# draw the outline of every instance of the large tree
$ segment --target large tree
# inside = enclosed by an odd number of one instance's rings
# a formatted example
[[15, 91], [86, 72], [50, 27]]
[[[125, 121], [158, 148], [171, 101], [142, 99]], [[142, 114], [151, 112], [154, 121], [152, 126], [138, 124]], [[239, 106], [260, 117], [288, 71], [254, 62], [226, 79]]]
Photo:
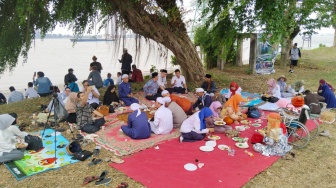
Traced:
[[146, 38], [151, 39], [163, 45], [173, 52], [176, 58], [176, 62], [180, 65], [182, 70], [189, 81], [199, 81], [204, 76], [204, 71], [195, 47], [188, 36], [185, 24], [182, 19], [182, 14], [177, 4], [176, 0], [70, 0], [1, 0], [0, 5], [0, 72], [7, 68], [11, 69], [16, 66], [20, 53], [26, 57], [37, 30], [40, 30], [43, 35], [54, 29], [57, 24], [64, 25], [69, 25], [73, 30], [75, 35], [79, 36], [83, 34], [88, 27], [92, 29], [96, 22], [107, 23], [112, 17], [116, 18], [116, 25], [129, 28], [135, 33], [140, 35]]

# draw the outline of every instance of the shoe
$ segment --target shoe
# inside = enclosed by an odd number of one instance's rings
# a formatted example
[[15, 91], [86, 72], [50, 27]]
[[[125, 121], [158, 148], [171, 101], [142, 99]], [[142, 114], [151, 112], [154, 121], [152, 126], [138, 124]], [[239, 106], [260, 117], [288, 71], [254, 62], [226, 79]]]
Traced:
[[293, 73], [295, 71], [290, 71], [290, 73]]
[[292, 70], [291, 69], [287, 72], [291, 72]]
[[179, 139], [180, 143], [182, 143], [184, 138], [182, 137], [184, 136], [180, 136]]

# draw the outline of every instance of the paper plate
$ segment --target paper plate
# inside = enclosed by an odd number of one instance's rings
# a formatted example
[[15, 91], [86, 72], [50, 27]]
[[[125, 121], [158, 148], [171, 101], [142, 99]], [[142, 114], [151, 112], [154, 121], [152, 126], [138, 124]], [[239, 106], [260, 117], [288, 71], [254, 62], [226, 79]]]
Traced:
[[201, 146], [199, 149], [202, 151], [206, 152], [210, 152], [214, 150], [214, 148], [213, 147], [205, 146]]
[[218, 126], [222, 126], [226, 124], [224, 121], [215, 121], [214, 124]]
[[247, 143], [246, 142], [244, 143], [236, 143], [235, 145], [239, 148], [245, 149], [249, 147]]
[[223, 145], [218, 145], [218, 149], [223, 150], [229, 150], [229, 146], [225, 145], [221, 144]]
[[198, 167], [194, 164], [192, 163], [188, 163], [184, 165], [184, 168], [189, 171], [195, 171], [197, 168]]
[[258, 123], [255, 123], [251, 125], [254, 127], [260, 127], [262, 125]]
[[205, 145], [205, 146], [214, 147], [217, 145], [216, 141], [214, 140], [210, 140], [212, 141], [207, 141]]
[[220, 138], [220, 136], [214, 135], [210, 135], [209, 134], [208, 139], [215, 140], [219, 140]]

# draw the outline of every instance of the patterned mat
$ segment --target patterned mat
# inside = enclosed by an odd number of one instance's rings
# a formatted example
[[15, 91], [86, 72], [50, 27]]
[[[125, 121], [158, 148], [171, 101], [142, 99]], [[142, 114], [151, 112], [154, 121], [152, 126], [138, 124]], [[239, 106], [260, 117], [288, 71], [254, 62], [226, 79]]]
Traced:
[[[43, 144], [44, 148], [37, 152], [33, 151], [25, 151], [23, 159], [12, 162], [6, 164], [6, 166], [16, 178], [17, 180], [21, 180], [30, 176], [47, 171], [55, 169], [71, 164], [78, 162], [78, 160], [72, 160], [70, 156], [66, 153], [66, 148], [58, 148], [55, 150], [55, 134], [54, 130], [50, 129], [46, 129], [44, 135], [43, 140]], [[63, 144], [65, 146], [69, 144], [69, 142], [60, 132], [56, 132], [56, 146]], [[55, 156], [55, 152], [56, 150], [56, 159]], [[42, 136], [43, 131], [41, 131]]]
[[[264, 101], [261, 100], [261, 96], [260, 95], [256, 93], [242, 92], [241, 93], [242, 97], [248, 102], [243, 106], [253, 106], [258, 105], [264, 102]], [[220, 94], [224, 95], [228, 93], [229, 89], [222, 89], [220, 92]]]

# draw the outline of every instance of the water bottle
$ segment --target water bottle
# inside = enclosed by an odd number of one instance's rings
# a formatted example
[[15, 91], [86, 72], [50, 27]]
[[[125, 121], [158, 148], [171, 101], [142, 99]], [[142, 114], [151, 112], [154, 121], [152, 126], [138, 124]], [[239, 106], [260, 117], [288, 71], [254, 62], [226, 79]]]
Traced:
[[235, 150], [230, 148], [228, 151], [228, 155], [230, 156], [234, 156], [235, 154]]

